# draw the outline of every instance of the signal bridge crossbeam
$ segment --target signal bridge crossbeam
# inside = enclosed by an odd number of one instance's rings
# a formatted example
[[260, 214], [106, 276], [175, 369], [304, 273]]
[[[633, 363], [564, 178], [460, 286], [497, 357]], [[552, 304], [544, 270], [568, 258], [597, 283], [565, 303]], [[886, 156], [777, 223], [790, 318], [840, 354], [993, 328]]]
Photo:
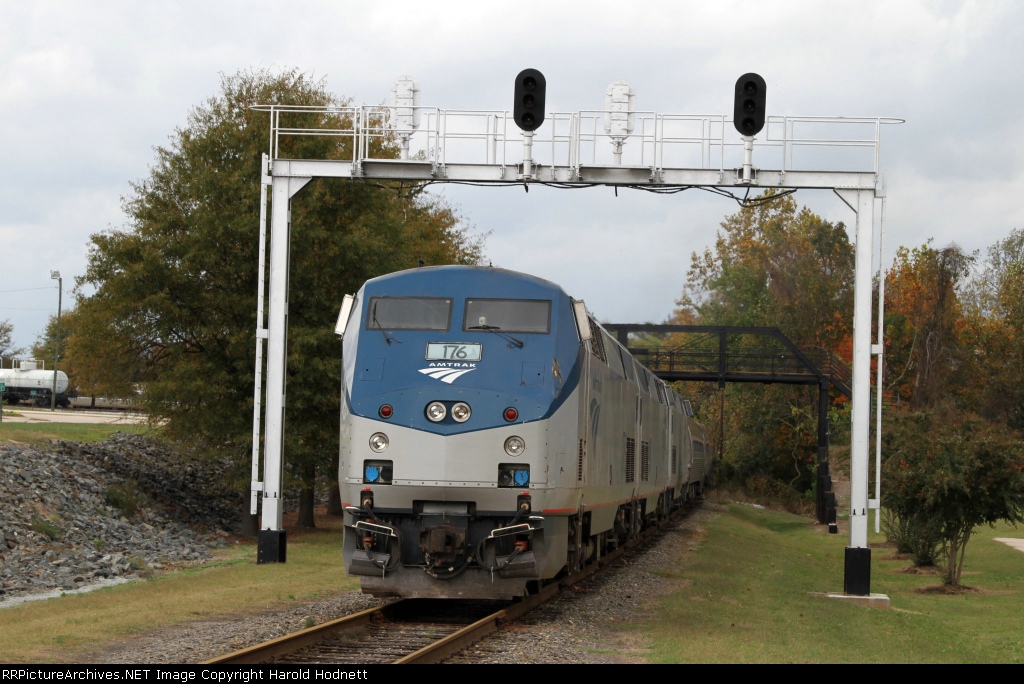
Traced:
[[[876, 200], [886, 195], [879, 173], [879, 149], [882, 126], [903, 121], [889, 118], [812, 117], [768, 117], [760, 139], [730, 131], [731, 117], [636, 112], [634, 133], [607, 135], [600, 123], [607, 111], [586, 111], [547, 114], [547, 132], [519, 131], [508, 112], [451, 110], [417, 106], [419, 127], [397, 131], [389, 122], [397, 120], [394, 109], [382, 107], [304, 107], [269, 105], [257, 107], [271, 115], [269, 150], [263, 164], [253, 449], [252, 512], [257, 513], [257, 497], [262, 497], [258, 562], [284, 562], [286, 541], [283, 524], [282, 489], [290, 224], [290, 201], [312, 178], [336, 178], [368, 182], [462, 183], [488, 185], [613, 186], [668, 192], [700, 188], [736, 197], [736, 191], [816, 189], [833, 190], [856, 214], [850, 535], [846, 551], [844, 589], [848, 595], [869, 595], [870, 555], [867, 540], [868, 510], [879, 504], [868, 500], [868, 458], [871, 354], [881, 354], [881, 345], [871, 345], [872, 246]], [[324, 136], [336, 139], [345, 159], [291, 159], [281, 156], [290, 136]], [[263, 340], [268, 340], [264, 438], [264, 480], [258, 478], [262, 381]], [[266, 235], [266, 188], [272, 192], [269, 286], [263, 282]], [[264, 327], [264, 295], [270, 299]], [[404, 158], [396, 160], [399, 138]], [[372, 156], [379, 149], [389, 156]]]

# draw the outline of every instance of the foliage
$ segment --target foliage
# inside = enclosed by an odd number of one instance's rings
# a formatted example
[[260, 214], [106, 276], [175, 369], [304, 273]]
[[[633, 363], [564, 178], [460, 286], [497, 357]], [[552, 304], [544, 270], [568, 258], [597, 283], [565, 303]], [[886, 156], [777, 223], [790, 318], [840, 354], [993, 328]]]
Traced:
[[108, 486], [104, 491], [105, 498], [110, 505], [124, 514], [128, 518], [134, 517], [142, 507], [146, 506], [147, 500], [145, 495], [139, 488], [137, 483], [132, 479], [128, 479], [123, 482]]
[[[66, 354], [68, 338], [74, 334], [74, 326], [76, 319], [76, 313], [73, 307], [69, 309], [65, 309], [61, 312], [59, 333], [60, 337], [59, 355], [57, 359], [57, 368], [67, 374], [69, 379], [69, 394], [79, 390], [74, 381], [76, 374], [73, 368], [68, 365]], [[46, 360], [47, 368], [52, 368], [58, 343], [57, 336], [57, 316], [54, 314], [49, 317], [46, 326], [37, 338], [32, 347], [32, 354], [34, 358]]]
[[886, 275], [885, 330], [887, 363], [886, 386], [901, 401], [908, 401], [912, 408], [927, 408], [935, 405], [963, 382], [958, 375], [964, 371], [961, 338], [961, 307], [958, 289], [969, 275], [974, 256], [965, 254], [955, 244], [938, 250], [927, 244], [914, 249], [899, 247], [893, 266]]
[[[845, 356], [848, 352], [852, 314], [854, 252], [842, 223], [830, 224], [805, 208], [799, 209], [790, 195], [746, 207], [723, 221], [713, 248], [692, 256], [686, 284], [675, 313], [674, 322], [691, 324], [777, 327], [800, 347], [819, 346]], [[817, 454], [817, 392], [806, 388], [732, 384], [725, 389], [724, 455], [720, 475], [764, 492], [775, 491], [801, 495], [814, 486]], [[722, 419], [717, 400], [697, 403], [700, 416], [710, 426]], [[766, 200], [774, 196], [773, 190], [757, 199]]]
[[51, 520], [38, 517], [32, 517], [30, 524], [31, 528], [36, 532], [45, 536], [52, 541], [59, 541], [63, 536], [63, 530]]
[[881, 527], [888, 541], [895, 544], [898, 554], [908, 554], [916, 567], [928, 567], [936, 565], [940, 556], [945, 550], [936, 522], [905, 512], [902, 516], [896, 515], [892, 509], [886, 508], [883, 513]]
[[[22, 353], [22, 349], [13, 347], [12, 337], [13, 335], [13, 324], [8, 320], [4, 320], [0, 322], [0, 358], [7, 359], [18, 355]], [[10, 366], [8, 361], [8, 368]]]
[[[805, 208], [799, 210], [790, 195], [746, 208], [723, 220], [713, 251], [707, 248], [701, 256], [693, 252], [683, 294], [678, 303], [677, 318], [695, 320], [705, 325], [775, 326], [801, 346], [813, 345], [835, 350], [849, 337], [852, 316], [853, 272], [854, 253], [843, 224], [827, 222]], [[761, 199], [773, 196], [769, 190]]]
[[[165, 420], [167, 436], [196, 445], [213, 455], [237, 458], [240, 483], [251, 446], [255, 343], [261, 153], [265, 151], [269, 127], [266, 113], [251, 109], [255, 104], [327, 105], [341, 103], [318, 82], [299, 72], [253, 71], [223, 78], [221, 92], [193, 110], [185, 127], [176, 130], [168, 146], [159, 148], [149, 177], [133, 185], [123, 205], [131, 225], [92, 236], [87, 273], [78, 281], [78, 316], [67, 352], [83, 384], [120, 397], [143, 386], [143, 401], [150, 414]], [[311, 487], [316, 468], [325, 468], [337, 450], [341, 347], [332, 329], [343, 293], [354, 292], [365, 279], [418, 264], [469, 263], [479, 260], [481, 246], [449, 207], [423, 193], [403, 193], [358, 182], [320, 180], [310, 183], [291, 203], [288, 364], [285, 454], [290, 474]], [[287, 135], [280, 140], [280, 157], [351, 159], [349, 139]], [[351, 124], [340, 115], [311, 112], [293, 116], [285, 125], [344, 127]], [[395, 153], [387, 140], [377, 142], [379, 157]], [[87, 285], [97, 288], [92, 296], [81, 295]]]
[[991, 247], [981, 269], [966, 287], [963, 295], [964, 305], [963, 346], [971, 352], [965, 356], [970, 363], [969, 372], [976, 380], [963, 389], [968, 403], [984, 416], [1007, 424], [1016, 429], [1024, 429], [1024, 345], [1020, 344], [1024, 336], [1024, 230], [1017, 229]]
[[945, 546], [944, 582], [959, 586], [968, 541], [977, 526], [1003, 520], [1013, 523], [1024, 521], [1024, 447], [1018, 433], [975, 416], [942, 407], [930, 411], [890, 416], [883, 437], [883, 451], [887, 456], [883, 470], [882, 503], [922, 538], [937, 536]]

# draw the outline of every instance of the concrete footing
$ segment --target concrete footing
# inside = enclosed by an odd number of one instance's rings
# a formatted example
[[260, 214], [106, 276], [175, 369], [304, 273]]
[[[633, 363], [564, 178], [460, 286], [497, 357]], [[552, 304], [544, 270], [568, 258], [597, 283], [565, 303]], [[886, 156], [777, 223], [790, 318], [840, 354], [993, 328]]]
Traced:
[[824, 598], [841, 600], [860, 606], [878, 609], [890, 609], [890, 600], [888, 596], [884, 594], [880, 594], [856, 595], [840, 593], [813, 593], [810, 595]]

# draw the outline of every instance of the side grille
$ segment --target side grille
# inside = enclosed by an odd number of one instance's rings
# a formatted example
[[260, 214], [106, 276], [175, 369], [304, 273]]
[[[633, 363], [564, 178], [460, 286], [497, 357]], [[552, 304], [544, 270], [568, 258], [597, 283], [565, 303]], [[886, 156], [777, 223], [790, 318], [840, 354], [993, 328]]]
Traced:
[[591, 349], [592, 353], [605, 363], [608, 363], [602, 334], [600, 329], [593, 318], [588, 317], [591, 334]]
[[626, 437], [626, 482], [630, 483], [635, 481], [635, 459], [636, 455], [635, 442], [633, 438]]
[[650, 463], [649, 442], [645, 441], [641, 441], [641, 479], [648, 482], [650, 474]]
[[584, 443], [582, 439], [580, 439], [578, 449], [577, 479], [579, 482], [583, 482], [584, 466]]

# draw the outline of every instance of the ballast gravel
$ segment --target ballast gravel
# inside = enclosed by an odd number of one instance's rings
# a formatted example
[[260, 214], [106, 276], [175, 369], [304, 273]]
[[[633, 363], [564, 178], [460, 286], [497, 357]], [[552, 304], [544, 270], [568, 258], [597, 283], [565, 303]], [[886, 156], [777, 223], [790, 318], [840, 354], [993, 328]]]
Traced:
[[[0, 496], [9, 504], [0, 510], [0, 609], [25, 601], [140, 579], [141, 574], [198, 564], [210, 558], [210, 549], [224, 545], [237, 527], [242, 495], [217, 485], [226, 463], [197, 463], [148, 438], [120, 433], [101, 443], [60, 442], [38, 447], [8, 442], [0, 443]], [[643, 663], [650, 646], [635, 625], [645, 620], [662, 596], [685, 583], [656, 575], [698, 545], [704, 534], [704, 524], [720, 507], [707, 501], [673, 523], [641, 551], [563, 593], [561, 597], [511, 625], [507, 625], [447, 661], [451, 664], [474, 663], [506, 664], [553, 663], [586, 664]], [[194, 664], [380, 604], [384, 601], [353, 591], [260, 614], [206, 619], [140, 634], [93, 651], [74, 655], [71, 663]], [[112, 501], [117, 490], [146, 492], [139, 513], [130, 517]]]
[[[685, 580], [666, 580], [655, 573], [676, 563], [683, 554], [697, 547], [704, 534], [704, 523], [720, 510], [716, 504], [705, 503], [668, 528], [642, 551], [566, 592], [557, 600], [544, 606], [514, 624], [507, 625], [445, 662], [449, 664], [604, 664], [643, 663], [650, 646], [634, 627], [650, 615], [659, 598], [685, 584]], [[79, 662], [114, 663], [194, 664], [377, 605], [383, 601], [354, 591], [260, 615], [197, 621], [181, 626], [157, 630], [85, 655]]]

